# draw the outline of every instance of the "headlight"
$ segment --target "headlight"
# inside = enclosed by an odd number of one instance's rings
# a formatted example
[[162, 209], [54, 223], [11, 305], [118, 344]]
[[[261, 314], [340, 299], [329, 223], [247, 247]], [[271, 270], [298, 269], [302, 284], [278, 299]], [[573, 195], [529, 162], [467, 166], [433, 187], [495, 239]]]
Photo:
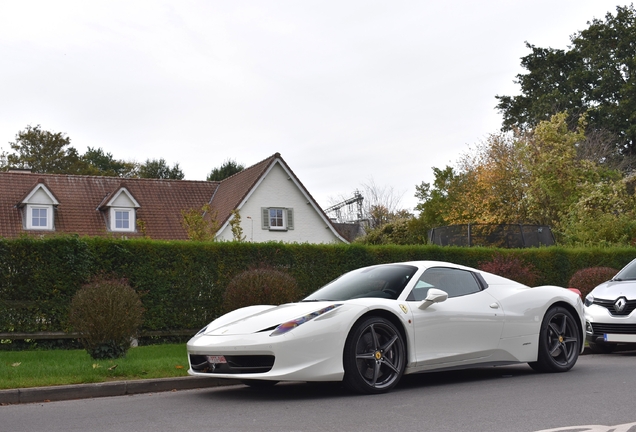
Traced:
[[588, 294], [585, 299], [585, 303], [584, 301], [585, 306], [590, 306], [592, 305], [594, 301], [594, 297], [592, 294]]
[[197, 335], [201, 334], [206, 331], [208, 326], [203, 327], [200, 331], [199, 331], [195, 334]]
[[286, 333], [291, 330], [311, 320], [342, 305], [340, 304], [334, 304], [296, 319], [283, 323], [277, 326], [275, 330], [269, 336], [275, 336]]

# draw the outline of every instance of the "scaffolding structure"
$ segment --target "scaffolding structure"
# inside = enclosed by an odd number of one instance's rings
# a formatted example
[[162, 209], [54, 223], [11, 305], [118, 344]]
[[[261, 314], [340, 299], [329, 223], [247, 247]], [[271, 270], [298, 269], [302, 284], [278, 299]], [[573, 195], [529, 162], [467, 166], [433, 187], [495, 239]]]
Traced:
[[323, 211], [334, 221], [340, 223], [346, 223], [359, 222], [363, 220], [363, 208], [362, 204], [364, 199], [360, 192], [356, 190], [353, 197], [345, 200], [326, 209]]

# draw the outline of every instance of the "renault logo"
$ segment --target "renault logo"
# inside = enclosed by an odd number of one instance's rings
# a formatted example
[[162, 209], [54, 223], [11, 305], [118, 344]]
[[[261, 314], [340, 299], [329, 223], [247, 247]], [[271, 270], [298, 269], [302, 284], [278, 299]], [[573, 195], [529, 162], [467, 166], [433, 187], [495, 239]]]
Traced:
[[619, 313], [623, 311], [625, 308], [626, 304], [626, 300], [624, 297], [620, 297], [614, 304], [614, 307], [615, 311]]

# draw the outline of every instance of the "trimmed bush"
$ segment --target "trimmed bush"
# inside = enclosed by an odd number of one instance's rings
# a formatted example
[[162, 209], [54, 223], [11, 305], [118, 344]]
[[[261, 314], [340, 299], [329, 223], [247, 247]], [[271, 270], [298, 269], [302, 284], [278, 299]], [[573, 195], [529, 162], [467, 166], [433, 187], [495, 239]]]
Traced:
[[79, 333], [82, 344], [93, 359], [107, 359], [123, 357], [130, 347], [132, 338], [136, 336], [142, 320], [144, 310], [137, 292], [130, 287], [127, 280], [101, 276], [94, 279], [79, 290], [72, 299], [69, 317], [69, 323], [72, 328]]
[[230, 281], [227, 287], [224, 298], [224, 310], [228, 312], [243, 307], [252, 305], [263, 304], [277, 305], [285, 303], [297, 301], [301, 296], [296, 280], [290, 275], [282, 271], [270, 268], [255, 268], [239, 274]]
[[538, 273], [533, 265], [525, 262], [516, 256], [509, 255], [495, 254], [491, 261], [480, 263], [478, 269], [510, 279], [528, 286], [535, 286], [539, 276]]
[[611, 279], [618, 273], [618, 270], [610, 267], [592, 267], [579, 270], [569, 279], [569, 287], [580, 289], [583, 298], [598, 285]]

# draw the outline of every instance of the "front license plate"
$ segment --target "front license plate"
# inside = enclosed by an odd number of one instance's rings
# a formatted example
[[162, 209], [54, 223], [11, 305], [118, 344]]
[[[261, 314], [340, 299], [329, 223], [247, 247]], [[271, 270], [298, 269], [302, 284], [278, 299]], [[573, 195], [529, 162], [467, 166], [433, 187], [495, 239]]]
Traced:
[[212, 356], [205, 356], [207, 357], [207, 361], [212, 364], [223, 364], [227, 363], [227, 361], [224, 356], [214, 355]]
[[604, 334], [604, 341], [607, 342], [611, 342], [636, 343], [636, 334]]

